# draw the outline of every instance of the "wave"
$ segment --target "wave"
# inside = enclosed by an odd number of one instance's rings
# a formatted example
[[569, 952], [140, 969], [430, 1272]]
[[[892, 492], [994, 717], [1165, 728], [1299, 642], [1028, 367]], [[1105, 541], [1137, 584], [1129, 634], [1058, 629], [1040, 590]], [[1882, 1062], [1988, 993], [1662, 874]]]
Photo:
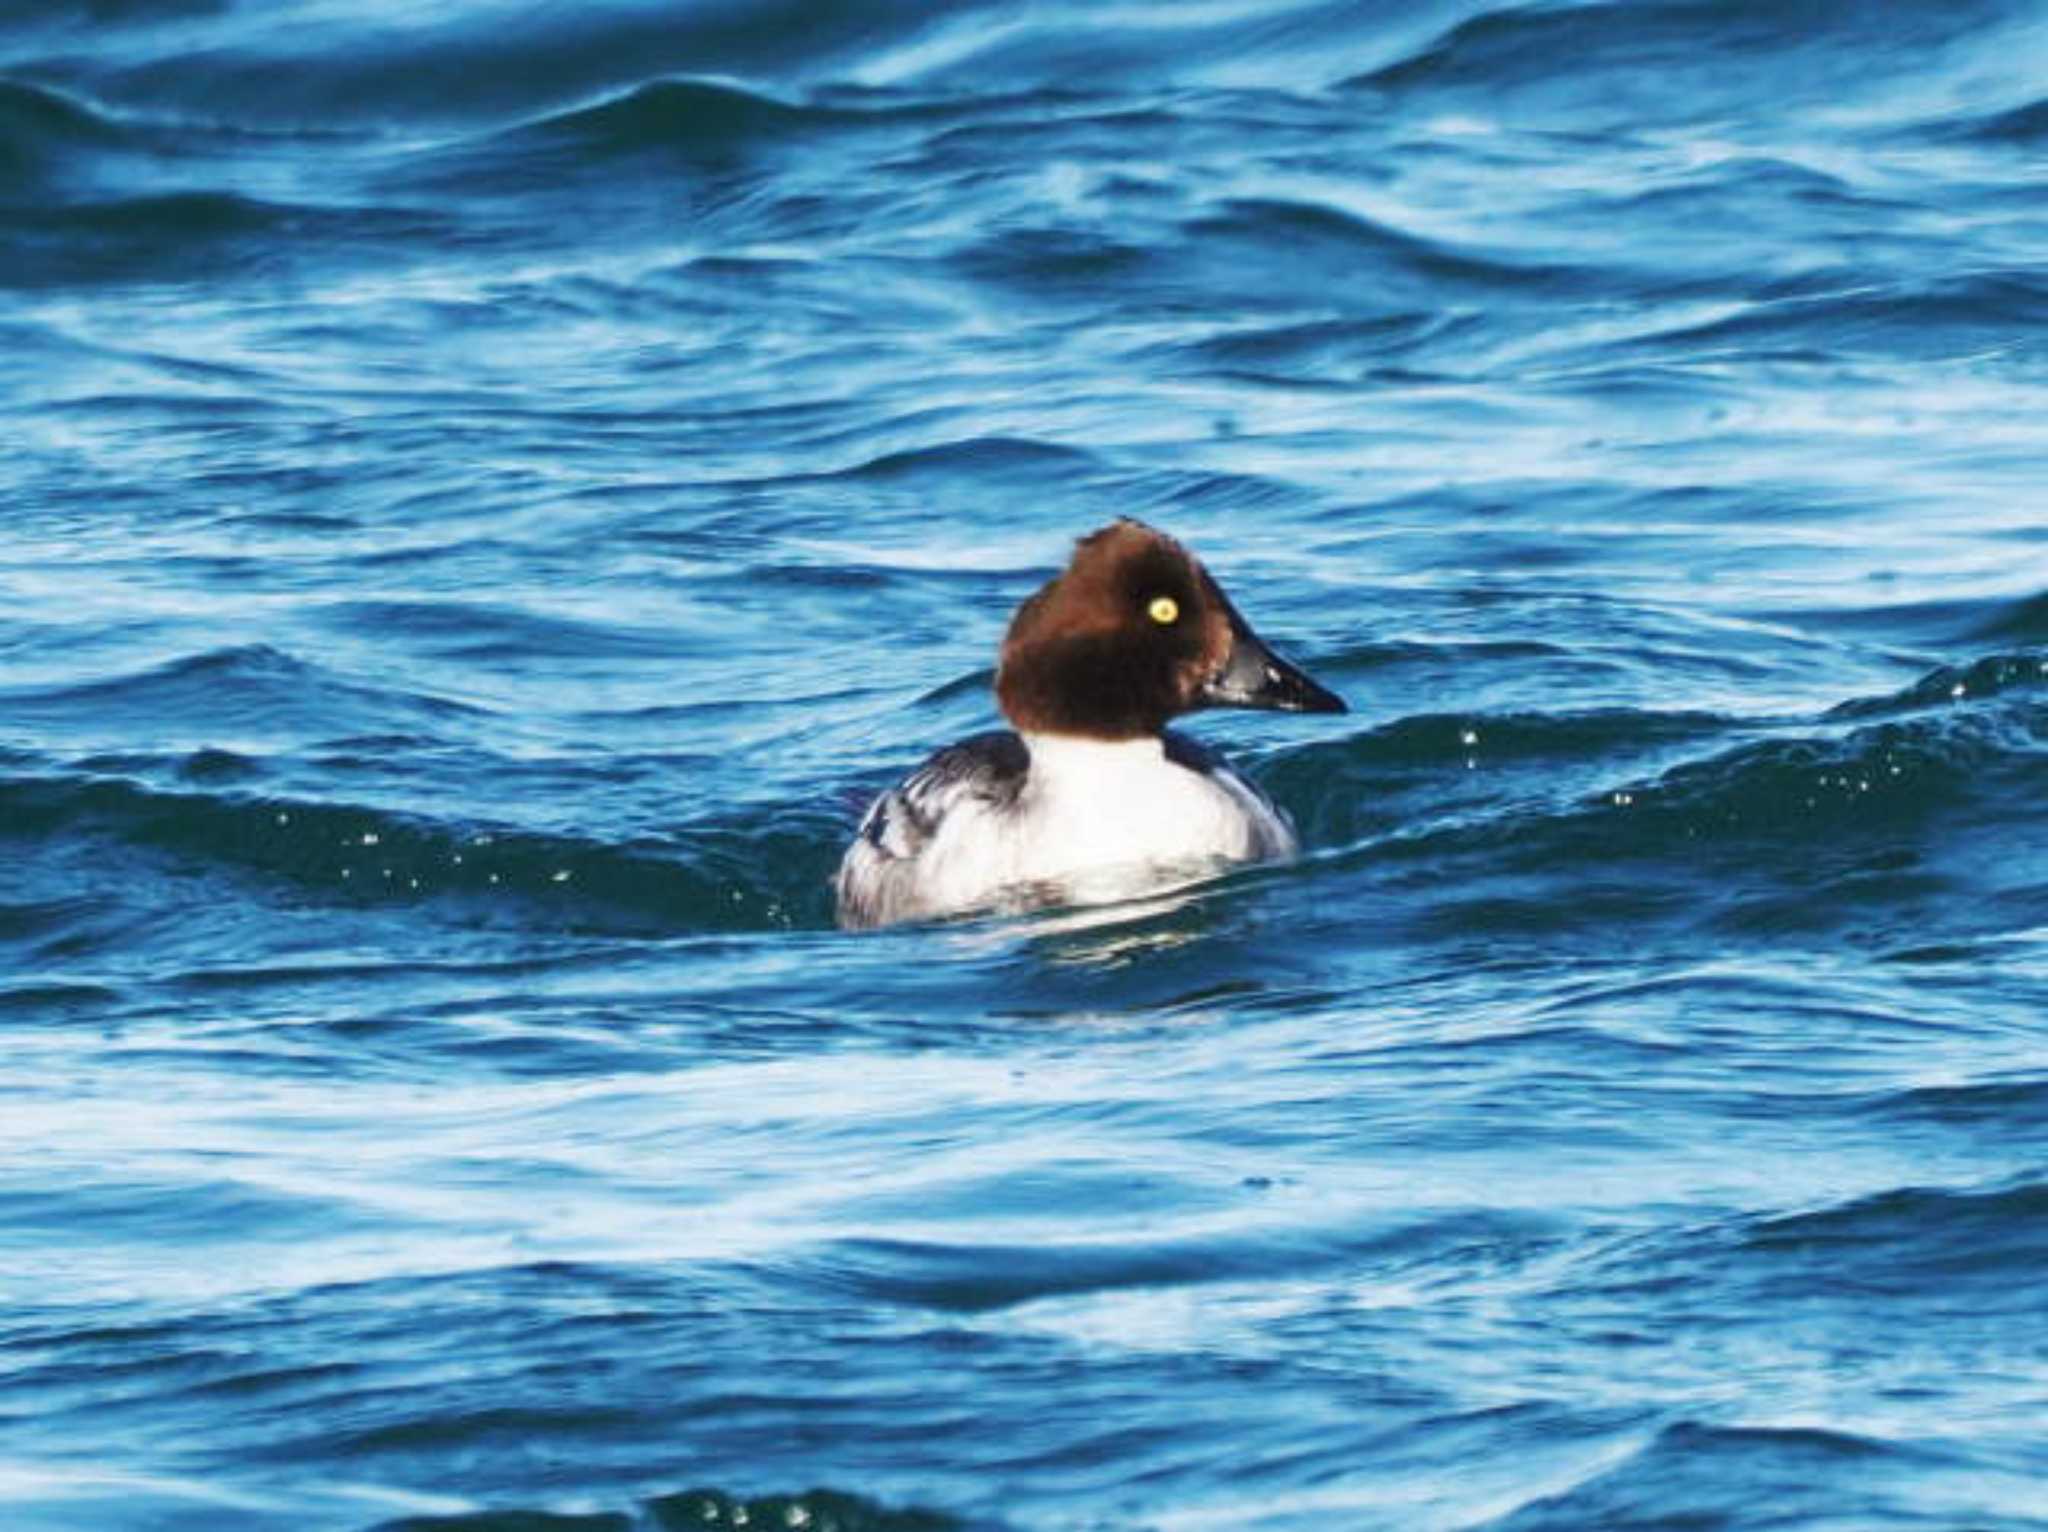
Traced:
[[[1993, 1079], [1978, 1083], [1917, 1086], [1857, 1101], [1854, 1112], [1907, 1126], [1998, 1127], [2007, 1137], [2022, 1124], [2048, 1125], [2048, 1077]], [[1957, 954], [1971, 957], [1990, 956], [1973, 948]], [[1913, 961], [1926, 960], [1931, 954], [1913, 953]]]
[[579, 7], [573, 15], [523, 9], [509, 26], [503, 6], [462, 6], [400, 27], [255, 26], [224, 5], [207, 15], [194, 0], [195, 22], [164, 34], [114, 32], [71, 67], [104, 92], [166, 108], [272, 122], [358, 123], [498, 120], [555, 111], [665, 76], [726, 77], [795, 90], [837, 88], [956, 94], [1004, 81], [1005, 89], [1068, 85], [1081, 77], [1108, 89], [1171, 79], [1236, 83], [1252, 77], [1285, 88], [1319, 88], [1334, 77], [1333, 61], [1396, 57], [1470, 1], [1432, 2], [1396, 19], [1374, 16], [1333, 0], [1193, 16], [1156, 3], [1105, 17], [1048, 4], [1005, 7], [973, 3], [940, 10], [902, 0], [763, 0], [744, 6], [677, 6], [618, 0]]
[[44, 187], [59, 169], [83, 157], [127, 144], [130, 136], [112, 119], [77, 99], [46, 88], [0, 79], [0, 193], [19, 193]]
[[2033, 270], [2015, 268], [1936, 276], [1913, 281], [1870, 284], [1853, 291], [1800, 292], [1747, 304], [1739, 312], [1705, 323], [1658, 331], [1628, 345], [1657, 352], [1686, 351], [1727, 342], [1783, 342], [1787, 355], [1834, 358], [1855, 356], [1928, 360], [1975, 357], [1988, 352], [2025, 354], [2036, 346], [2027, 337], [2048, 321], [2048, 280]]
[[[1850, 700], [1836, 706], [1827, 716], [1834, 718], [1867, 718], [1919, 712], [1965, 702], [1980, 702], [2003, 696], [2048, 691], [2048, 653], [2020, 651], [1990, 654], [1964, 665], [1940, 667], [1896, 692], [1877, 697]], [[2042, 615], [2040, 599], [2021, 605], [1989, 626], [1987, 633], [2027, 632]]]
[[[1661, 717], [1625, 710], [1589, 717], [1421, 717], [1280, 755], [1261, 774], [1320, 852], [1311, 876], [1353, 881], [1344, 899], [1385, 909], [1384, 918], [1460, 935], [1699, 922], [1755, 935], [1853, 926], [1883, 945], [1911, 952], [1965, 940], [1985, 922], [2003, 929], [2037, 903], [2048, 916], [2048, 885], [2027, 882], [2033, 825], [2023, 806], [2038, 801], [2048, 770], [2048, 679], [2033, 656], [1990, 657], [1965, 673], [2025, 667], [2028, 679], [1977, 701], [1954, 701], [1946, 673], [1822, 718], [1751, 720], [1707, 714]], [[1994, 863], [2010, 870], [1992, 893], [1981, 869]]]
[[701, 1488], [653, 1497], [642, 1505], [639, 1516], [629, 1523], [613, 1511], [581, 1514], [526, 1510], [489, 1511], [405, 1518], [380, 1524], [374, 1532], [562, 1532], [625, 1532], [629, 1525], [653, 1529], [684, 1528], [805, 1528], [828, 1532], [995, 1532], [994, 1523], [964, 1520], [918, 1507], [892, 1508], [864, 1497], [827, 1489], [815, 1489], [793, 1495], [736, 1496], [720, 1490]]
[[[443, 788], [523, 771], [483, 743], [497, 731], [496, 715], [467, 702], [344, 676], [264, 644], [203, 652], [127, 673], [0, 690], [0, 704], [14, 723], [51, 739], [75, 732], [87, 749], [102, 739], [232, 739], [236, 747], [92, 754], [62, 764], [34, 751], [0, 751], [0, 833], [78, 850], [95, 846], [136, 848], [184, 867], [285, 879], [311, 898], [359, 906], [434, 904], [458, 919], [537, 921], [644, 935], [829, 926], [828, 878], [852, 821], [836, 807], [738, 806], [692, 822], [673, 835], [640, 833], [623, 840], [443, 817], [415, 806], [446, 797]], [[357, 601], [328, 608], [330, 622], [405, 631], [413, 647], [464, 660], [667, 653], [669, 638], [497, 609]], [[671, 757], [650, 768], [615, 754], [599, 765], [542, 767], [542, 806], [602, 798], [634, 771], [674, 772]], [[367, 779], [399, 782], [407, 810], [325, 794]]]
[[[1899, 1188], [1838, 1206], [1761, 1219], [1748, 1228], [1741, 1243], [1749, 1255], [1792, 1264], [1832, 1292], [1844, 1283], [1867, 1293], [1897, 1293], [1908, 1296], [1955, 1292], [1958, 1281], [1989, 1292], [2006, 1290], [2013, 1274], [2037, 1271], [2048, 1258], [2048, 1183], [2023, 1180], [1990, 1189]], [[2033, 1310], [2039, 1306], [2030, 1295], [2009, 1300]], [[1783, 1290], [1786, 1274], [1777, 1270], [1771, 1278]]]
[[[922, 131], [909, 125], [959, 108], [840, 92], [803, 94], [722, 78], [678, 76], [633, 81], [622, 89], [507, 122], [494, 120], [477, 131], [388, 158], [366, 171], [382, 195], [515, 199], [604, 194], [618, 218], [629, 182], [648, 191], [659, 227], [670, 228], [678, 191], [668, 177], [687, 176], [687, 196], [699, 224], [713, 213], [738, 222], [717, 245], [731, 245], [741, 230], [756, 238], [809, 242], [822, 199], [802, 191], [776, 192], [775, 172], [808, 169], [821, 154], [838, 153], [863, 166], [871, 160], [873, 135]], [[722, 274], [756, 284], [771, 267], [746, 257], [712, 254], [697, 257], [687, 269], [697, 278]]]
[[1550, 126], [1616, 124], [1638, 132], [1646, 125], [1716, 116], [1768, 100], [1776, 111], [1790, 103], [1874, 92], [1893, 80], [1914, 80], [1944, 66], [1943, 52], [2007, 23], [2022, 24], [2024, 12], [2008, 0], [1971, 0], [1952, 6], [1914, 3], [1884, 10], [1882, 43], [1872, 42], [1873, 12], [1866, 0], [1821, 0], [1794, 8], [1756, 0], [1731, 5], [1667, 0], [1663, 3], [1500, 7], [1466, 17], [1405, 57], [1344, 79], [1341, 87], [1400, 100], [1467, 101], [1490, 116], [1539, 106], [1551, 113]]
[[[834, 1293], [851, 1292], [892, 1306], [948, 1314], [988, 1313], [1062, 1297], [1255, 1280], [1281, 1270], [1294, 1274], [1347, 1266], [1367, 1255], [1425, 1264], [1450, 1252], [1484, 1248], [1498, 1252], [1556, 1249], [1565, 1225], [1545, 1213], [1467, 1207], [1385, 1224], [1373, 1219], [1358, 1227], [1219, 1235], [1206, 1233], [1115, 1243], [1083, 1240], [1020, 1245], [980, 1242], [970, 1244], [865, 1236], [833, 1241], [791, 1270], [793, 1280]], [[927, 1189], [918, 1200], [922, 1208], [947, 1194]]]
[[982, 437], [886, 453], [843, 473], [843, 478], [916, 479], [927, 476], [1032, 481], [1077, 475], [1097, 466], [1095, 457], [1086, 450], [1027, 438]]
[[859, 120], [855, 114], [826, 108], [794, 105], [734, 84], [694, 80], [666, 80], [641, 85], [623, 95], [546, 117], [507, 136], [511, 142], [571, 141], [590, 151], [630, 153], [653, 149], [728, 151], [818, 127]]
[[237, 0], [50, 0], [35, 7], [35, 25], [43, 28], [78, 27], [100, 32], [125, 26], [149, 27], [168, 22], [229, 15]]
[[[1893, 693], [1848, 701], [1815, 719], [1754, 720], [1716, 713], [1610, 709], [1576, 713], [1417, 714], [1343, 737], [1274, 751], [1256, 771], [1330, 866], [1434, 865], [1447, 884], [1571, 868], [1743, 863], [1752, 890], [1805, 898], [1816, 876], [1849, 878], [1868, 899], [1924, 889], [1926, 857], [1941, 839], [1971, 827], [2010, 828], [2048, 770], [2048, 655], [2011, 650], [1932, 672]], [[669, 832], [613, 840], [499, 824], [474, 824], [276, 789], [281, 769], [238, 750], [211, 748], [157, 760], [104, 758], [56, 768], [17, 754], [0, 777], [0, 818], [14, 835], [112, 841], [236, 871], [283, 877], [320, 897], [368, 904], [430, 902], [642, 934], [829, 926], [827, 882], [853, 818], [828, 784], [799, 806], [767, 802], [724, 809]], [[323, 771], [392, 740], [441, 743], [492, 718], [467, 704], [362, 685], [261, 646], [211, 652], [131, 675], [11, 694], [15, 717], [108, 719], [130, 711], [160, 734], [166, 719], [204, 720], [208, 729], [271, 738], [290, 750], [324, 739]], [[525, 642], [524, 623], [498, 634], [465, 618], [429, 631], [432, 641], [490, 653]], [[348, 607], [349, 622], [413, 623], [408, 606]], [[588, 782], [549, 790], [584, 794]]]
[[949, 263], [964, 276], [1027, 296], [1103, 300], [1108, 293], [1129, 292], [1137, 304], [1156, 304], [1159, 294], [1185, 290], [1238, 295], [1243, 303], [1265, 306], [1276, 291], [1315, 292], [1325, 303], [1362, 302], [1379, 318], [1363, 322], [1291, 324], [1276, 333], [1207, 339], [1225, 369], [1272, 367], [1276, 352], [1347, 353], [1374, 364], [1466, 323], [1465, 316], [1443, 314], [1445, 293], [1534, 294], [1578, 291], [1597, 278], [1592, 268], [1541, 258], [1528, 259], [1437, 238], [1301, 195], [1221, 198], [1190, 212], [1169, 232], [1113, 234], [1099, 228], [1030, 219], [972, 239], [948, 254]]
[[1964, 114], [1948, 117], [1922, 129], [1922, 136], [1943, 140], [1959, 140], [1994, 146], [2008, 146], [2020, 149], [2035, 149], [2048, 141], [2048, 97], [1985, 114]]
[[983, 237], [950, 254], [950, 263], [960, 274], [975, 281], [1004, 284], [1016, 296], [1069, 297], [1100, 294], [1118, 286], [1144, 287], [1156, 273], [1156, 256], [1143, 245], [1097, 232], [1058, 227], [1010, 228]]
[[236, 793], [231, 787], [251, 769], [228, 752], [210, 752], [197, 759], [186, 775], [219, 785], [210, 790], [170, 790], [115, 776], [63, 774], [0, 777], [0, 819], [13, 837], [134, 846], [205, 867], [282, 878], [323, 899], [359, 905], [447, 904], [481, 914], [639, 936], [829, 925], [828, 879], [841, 839], [838, 815], [820, 811], [698, 824], [675, 838], [620, 845], [492, 825], [456, 824], [355, 805]]
[[[1454, 766], [1482, 757], [1489, 765], [1535, 762], [1602, 760], [1615, 755], [1722, 735], [1741, 726], [1738, 720], [1709, 712], [1654, 712], [1615, 708], [1560, 714], [1425, 714], [1406, 717], [1338, 747], [1348, 761], [1379, 765]], [[1435, 646], [1403, 645], [1403, 660], [1414, 650]], [[1301, 751], [1315, 765], [1316, 746]]]
[[433, 211], [402, 207], [297, 205], [219, 191], [177, 191], [11, 211], [0, 234], [0, 286], [37, 287], [130, 281], [199, 281], [274, 267], [286, 253], [331, 262], [441, 239], [453, 225], [449, 217]]
[[1790, 1211], [1751, 1213], [1643, 1236], [1626, 1236], [1591, 1256], [1573, 1282], [1588, 1294], [1611, 1298], [1682, 1277], [1697, 1291], [1701, 1306], [1737, 1315], [1768, 1311], [1802, 1299], [1833, 1299], [1845, 1292], [1910, 1304], [1954, 1302], [1967, 1290], [1971, 1306], [1987, 1313], [2013, 1308], [2039, 1309], [2037, 1297], [2013, 1278], [2038, 1269], [2048, 1252], [2048, 1184], [2022, 1176], [1985, 1187], [1899, 1186], [1829, 1204]]
[[[201, 719], [209, 730], [231, 729], [268, 738], [325, 737], [378, 734], [438, 725], [479, 712], [471, 705], [410, 690], [374, 686], [346, 678], [269, 645], [253, 644], [201, 652], [126, 673], [40, 686], [0, 687], [0, 701], [16, 720], [88, 718], [97, 723], [132, 714], [144, 739]], [[380, 606], [366, 608], [372, 619], [384, 615]]]
[[[666, 77], [725, 78], [798, 93], [836, 88], [941, 94], [1073, 85], [1122, 93], [1170, 88], [1255, 89], [1298, 95], [1339, 87], [1402, 100], [1466, 93], [1489, 110], [1541, 100], [1593, 119], [1660, 120], [1756, 102], [1839, 97], [1944, 67], [1958, 40], [2026, 21], [2017, 0], [1893, 6], [1875, 23], [1867, 0], [1825, 0], [1791, 9], [1761, 3], [1516, 6], [1445, 0], [1392, 9], [1310, 0], [1258, 7], [1125, 6], [1106, 16], [1051, 4], [933, 8], [898, 0], [767, 0], [744, 6], [660, 6], [644, 0], [609, 0], [567, 13], [492, 5], [464, 5], [400, 26], [311, 24], [260, 26], [221, 0], [98, 0], [45, 15], [46, 29], [95, 27], [96, 49], [73, 49], [63, 66], [83, 86], [106, 98], [241, 121], [362, 124], [505, 121], [563, 110]], [[1995, 132], [2033, 132], [2023, 117]]]
[[[1190, 244], [1212, 261], [1220, 257], [1266, 274], [1316, 272], [1323, 281], [1369, 284], [1385, 304], [1389, 277], [1411, 279], [1415, 296], [1442, 295], [1446, 288], [1556, 292], [1576, 290], [1593, 279], [1590, 269], [1558, 262], [1517, 259], [1430, 238], [1354, 212], [1299, 198], [1236, 198], [1194, 219], [1185, 228]], [[1271, 252], [1265, 260], [1255, 260], [1231, 247], [1246, 246]]]
[[[477, 601], [340, 600], [308, 611], [313, 619], [338, 631], [402, 636], [410, 654], [480, 662], [525, 658], [547, 660], [558, 665], [674, 656], [677, 648], [677, 632], [624, 622], [581, 619]], [[456, 710], [464, 705], [442, 701], [429, 704], [437, 709]]]
[[[1566, 1491], [1530, 1501], [1498, 1525], [1519, 1532], [1572, 1532], [1588, 1527], [1650, 1526], [1947, 1525], [1945, 1516], [1929, 1521], [1912, 1514], [1928, 1474], [1961, 1471], [1970, 1465], [1942, 1451], [1849, 1431], [1805, 1426], [1741, 1425], [1682, 1419], [1658, 1429], [1622, 1459]], [[1767, 1520], [1757, 1520], [1758, 1506], [1769, 1506]]]
[[642, 161], [679, 163], [705, 170], [733, 169], [779, 147], [864, 120], [859, 114], [792, 103], [729, 81], [666, 79], [637, 84], [619, 94], [548, 113], [413, 156], [391, 172], [391, 184], [456, 194], [526, 195], [560, 187], [567, 178], [617, 176], [624, 165]]
[[52, 209], [77, 210], [88, 226], [185, 204], [203, 209], [208, 201], [262, 207], [262, 200], [241, 196], [235, 188], [255, 154], [276, 160], [358, 139], [325, 128], [286, 132], [254, 129], [213, 112], [130, 108], [42, 83], [0, 78], [0, 198], [20, 201], [9, 218], [14, 223]]
[[395, 124], [505, 122], [563, 110], [667, 76], [723, 76], [778, 80], [796, 89], [855, 73], [863, 56], [917, 36], [930, 21], [927, 8], [895, 0], [768, 0], [744, 6], [668, 6], [614, 0], [559, 14], [526, 8], [511, 26], [501, 6], [462, 6], [399, 28], [366, 22], [352, 26], [253, 26], [240, 7], [159, 37], [135, 33], [68, 64], [100, 97], [217, 121], [373, 129]]
[[[1827, 632], [1852, 634], [1863, 640], [1914, 652], [1939, 653], [1995, 642], [2002, 652], [1987, 657], [1993, 669], [2010, 664], [2023, 665], [2027, 657], [2017, 646], [2048, 644], [2048, 593], [2016, 599], [2009, 596], [1965, 596], [1916, 600], [1898, 604], [1875, 603], [1817, 613], [1811, 609], [1762, 609], [1751, 612], [1751, 617], [1793, 628], [1823, 627]], [[1887, 698], [1863, 698], [1841, 703], [1837, 711], [1847, 714], [1888, 706]], [[1942, 669], [1896, 695], [1924, 694], [1935, 675], [1970, 669], [1977, 661]]]
[[1296, 322], [1237, 330], [1170, 345], [1172, 354], [1223, 377], [1298, 385], [1320, 383], [1348, 386], [1368, 379], [1393, 362], [1452, 341], [1455, 335], [1472, 327], [1473, 317], [1430, 308], [1363, 318]]
[[2003, 605], [1967, 634], [1974, 638], [2048, 644], [2048, 591], [2037, 595]]
[[1946, 818], [1982, 809], [1997, 818], [2008, 815], [2048, 758], [2048, 708], [2037, 708], [2018, 721], [1981, 712], [1911, 717], [1842, 734], [1772, 739], [1739, 746], [1721, 755], [1675, 767], [1652, 782], [1613, 789], [1578, 826], [1588, 853], [1654, 852], [1680, 842], [1752, 847], [1767, 839], [1786, 857], [1804, 857], [1814, 845], [1833, 846], [1844, 833], [1861, 839], [1922, 832]]

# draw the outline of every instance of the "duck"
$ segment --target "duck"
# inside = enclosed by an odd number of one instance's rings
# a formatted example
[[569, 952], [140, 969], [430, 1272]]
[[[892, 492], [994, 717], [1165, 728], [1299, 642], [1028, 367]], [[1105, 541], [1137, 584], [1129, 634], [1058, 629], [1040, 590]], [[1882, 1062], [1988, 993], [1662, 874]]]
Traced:
[[1293, 858], [1300, 846], [1286, 812], [1216, 751], [1169, 727], [1170, 721], [1203, 708], [1238, 708], [1325, 714], [1346, 713], [1345, 700], [1279, 655], [1256, 634], [1195, 555], [1171, 536], [1136, 519], [1122, 518], [1077, 540], [1066, 568], [1018, 606], [1000, 646], [993, 693], [1009, 727], [978, 734], [937, 751], [867, 808], [833, 878], [838, 923], [851, 931], [961, 916], [1113, 902], [1194, 882], [1231, 865]]

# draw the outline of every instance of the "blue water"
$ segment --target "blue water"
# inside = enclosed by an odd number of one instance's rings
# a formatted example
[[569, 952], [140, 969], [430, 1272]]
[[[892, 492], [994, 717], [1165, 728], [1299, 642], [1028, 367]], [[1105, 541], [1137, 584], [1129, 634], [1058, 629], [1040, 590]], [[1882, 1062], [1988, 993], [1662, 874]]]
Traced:
[[[8, 1529], [981, 1528], [2045, 1528], [2048, 1510], [2048, 13], [2033, 1], [1543, 4], [810, 4], [48, 0], [0, 19], [0, 1517]], [[1189, 541], [1266, 637], [1352, 701], [1348, 718], [1198, 718], [1297, 818], [1307, 855], [1082, 929], [1052, 917], [841, 935], [825, 883], [864, 800], [942, 742], [992, 725], [991, 662], [1009, 612], [1091, 527], [1128, 512]]]

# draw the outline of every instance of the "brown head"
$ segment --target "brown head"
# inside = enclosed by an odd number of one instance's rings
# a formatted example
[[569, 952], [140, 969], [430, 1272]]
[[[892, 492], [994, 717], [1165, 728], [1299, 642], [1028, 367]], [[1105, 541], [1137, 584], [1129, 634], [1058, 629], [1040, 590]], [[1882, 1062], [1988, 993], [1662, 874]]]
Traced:
[[1079, 540], [1068, 568], [1019, 607], [1001, 648], [995, 691], [1003, 711], [1020, 731], [1068, 734], [1110, 740], [1154, 735], [1178, 714], [1214, 705], [1312, 712], [1344, 712], [1343, 701], [1271, 651], [1251, 630], [1197, 559], [1177, 541], [1142, 523], [1125, 518]]

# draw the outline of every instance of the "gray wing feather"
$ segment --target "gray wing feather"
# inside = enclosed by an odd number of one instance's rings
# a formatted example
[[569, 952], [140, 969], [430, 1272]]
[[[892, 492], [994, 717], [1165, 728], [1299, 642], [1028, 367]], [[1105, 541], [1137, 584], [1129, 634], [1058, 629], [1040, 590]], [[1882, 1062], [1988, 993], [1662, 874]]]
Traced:
[[998, 809], [1016, 801], [1029, 767], [1029, 751], [1020, 737], [1011, 731], [990, 731], [939, 751], [896, 787], [878, 796], [863, 818], [835, 878], [839, 922], [849, 928], [873, 927], [921, 915], [916, 861], [936, 835], [943, 819], [963, 802], [974, 799]]

